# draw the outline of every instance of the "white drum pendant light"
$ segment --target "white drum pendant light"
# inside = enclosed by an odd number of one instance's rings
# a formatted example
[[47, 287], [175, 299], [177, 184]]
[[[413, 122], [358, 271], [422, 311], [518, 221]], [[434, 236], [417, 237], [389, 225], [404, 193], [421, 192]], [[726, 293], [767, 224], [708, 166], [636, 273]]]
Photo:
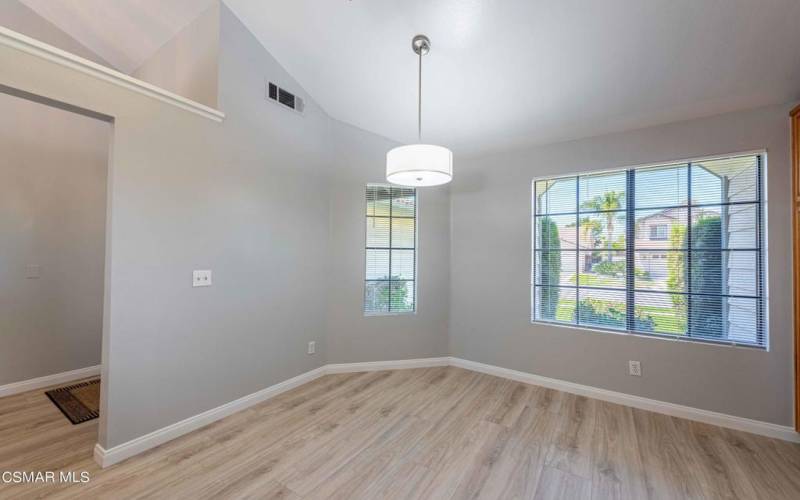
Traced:
[[427, 54], [430, 50], [430, 40], [424, 35], [416, 35], [412, 41], [412, 48], [419, 58], [418, 91], [418, 139], [420, 143], [397, 147], [387, 152], [386, 169], [386, 178], [390, 183], [404, 186], [415, 187], [434, 186], [449, 183], [452, 178], [452, 152], [447, 148], [440, 146], [421, 143], [422, 79], [422, 56]]

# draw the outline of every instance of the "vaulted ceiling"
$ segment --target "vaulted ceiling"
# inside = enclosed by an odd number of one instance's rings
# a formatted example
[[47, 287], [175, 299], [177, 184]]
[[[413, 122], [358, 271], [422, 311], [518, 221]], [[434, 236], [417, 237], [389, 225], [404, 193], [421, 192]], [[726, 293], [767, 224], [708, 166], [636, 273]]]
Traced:
[[[416, 57], [410, 49], [410, 39], [419, 32], [431, 37], [433, 49], [424, 61], [423, 140], [452, 147], [458, 155], [576, 138], [800, 99], [800, 0], [224, 0], [233, 11], [298, 82], [334, 118], [401, 142], [416, 141]], [[121, 70], [131, 72], [215, 0], [22, 0], [25, 4]]]
[[332, 117], [402, 142], [416, 141], [416, 60], [409, 43], [414, 34], [425, 33], [432, 39], [432, 51], [423, 62], [424, 93], [423, 139], [452, 147], [457, 154], [569, 139], [685, 119], [800, 98], [800, 1], [794, 0], [258, 0], [224, 0], [250, 30]]
[[164, 44], [213, 4], [215, 0], [19, 0], [25, 5], [56, 26], [122, 72], [132, 73]]

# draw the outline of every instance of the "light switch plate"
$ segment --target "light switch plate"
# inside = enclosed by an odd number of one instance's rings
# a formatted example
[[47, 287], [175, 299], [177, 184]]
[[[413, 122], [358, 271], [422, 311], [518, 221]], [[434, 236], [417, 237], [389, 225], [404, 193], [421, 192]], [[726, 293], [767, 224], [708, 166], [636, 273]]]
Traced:
[[39, 279], [41, 275], [41, 265], [26, 265], [26, 279]]
[[193, 278], [192, 287], [203, 287], [212, 285], [212, 270], [193, 270]]

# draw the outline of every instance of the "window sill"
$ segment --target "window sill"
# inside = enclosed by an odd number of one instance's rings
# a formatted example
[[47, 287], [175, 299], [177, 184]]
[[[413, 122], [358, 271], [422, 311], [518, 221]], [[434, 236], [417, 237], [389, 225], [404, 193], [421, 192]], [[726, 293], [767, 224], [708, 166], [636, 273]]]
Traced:
[[378, 317], [407, 316], [414, 316], [418, 313], [415, 311], [410, 311], [406, 312], [385, 312], [365, 313], [362, 315], [366, 318]]

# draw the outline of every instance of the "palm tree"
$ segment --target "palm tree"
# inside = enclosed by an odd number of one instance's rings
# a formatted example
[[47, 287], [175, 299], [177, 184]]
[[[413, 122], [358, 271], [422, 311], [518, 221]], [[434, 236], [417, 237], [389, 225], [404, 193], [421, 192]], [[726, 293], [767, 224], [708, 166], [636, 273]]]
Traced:
[[606, 243], [609, 247], [608, 256], [608, 260], [611, 261], [613, 254], [611, 247], [614, 229], [614, 220], [617, 215], [613, 210], [620, 210], [624, 201], [625, 192], [609, 191], [595, 197], [583, 203], [583, 208], [591, 210], [601, 211], [605, 213], [606, 219]]
[[[581, 247], [581, 241], [588, 241], [591, 248], [596, 247], [602, 238], [602, 226], [599, 220], [593, 219], [590, 217], [583, 217], [580, 220], [581, 239], [580, 237], [577, 244], [579, 250]], [[591, 269], [593, 255], [591, 253], [583, 256], [583, 262], [581, 266], [583, 271], [578, 269], [579, 273], [584, 271], [588, 273]]]
[[580, 219], [580, 226], [583, 239], [590, 241], [593, 246], [597, 243], [600, 238], [600, 234], [602, 231], [602, 227], [600, 222], [589, 217], [584, 217]]

